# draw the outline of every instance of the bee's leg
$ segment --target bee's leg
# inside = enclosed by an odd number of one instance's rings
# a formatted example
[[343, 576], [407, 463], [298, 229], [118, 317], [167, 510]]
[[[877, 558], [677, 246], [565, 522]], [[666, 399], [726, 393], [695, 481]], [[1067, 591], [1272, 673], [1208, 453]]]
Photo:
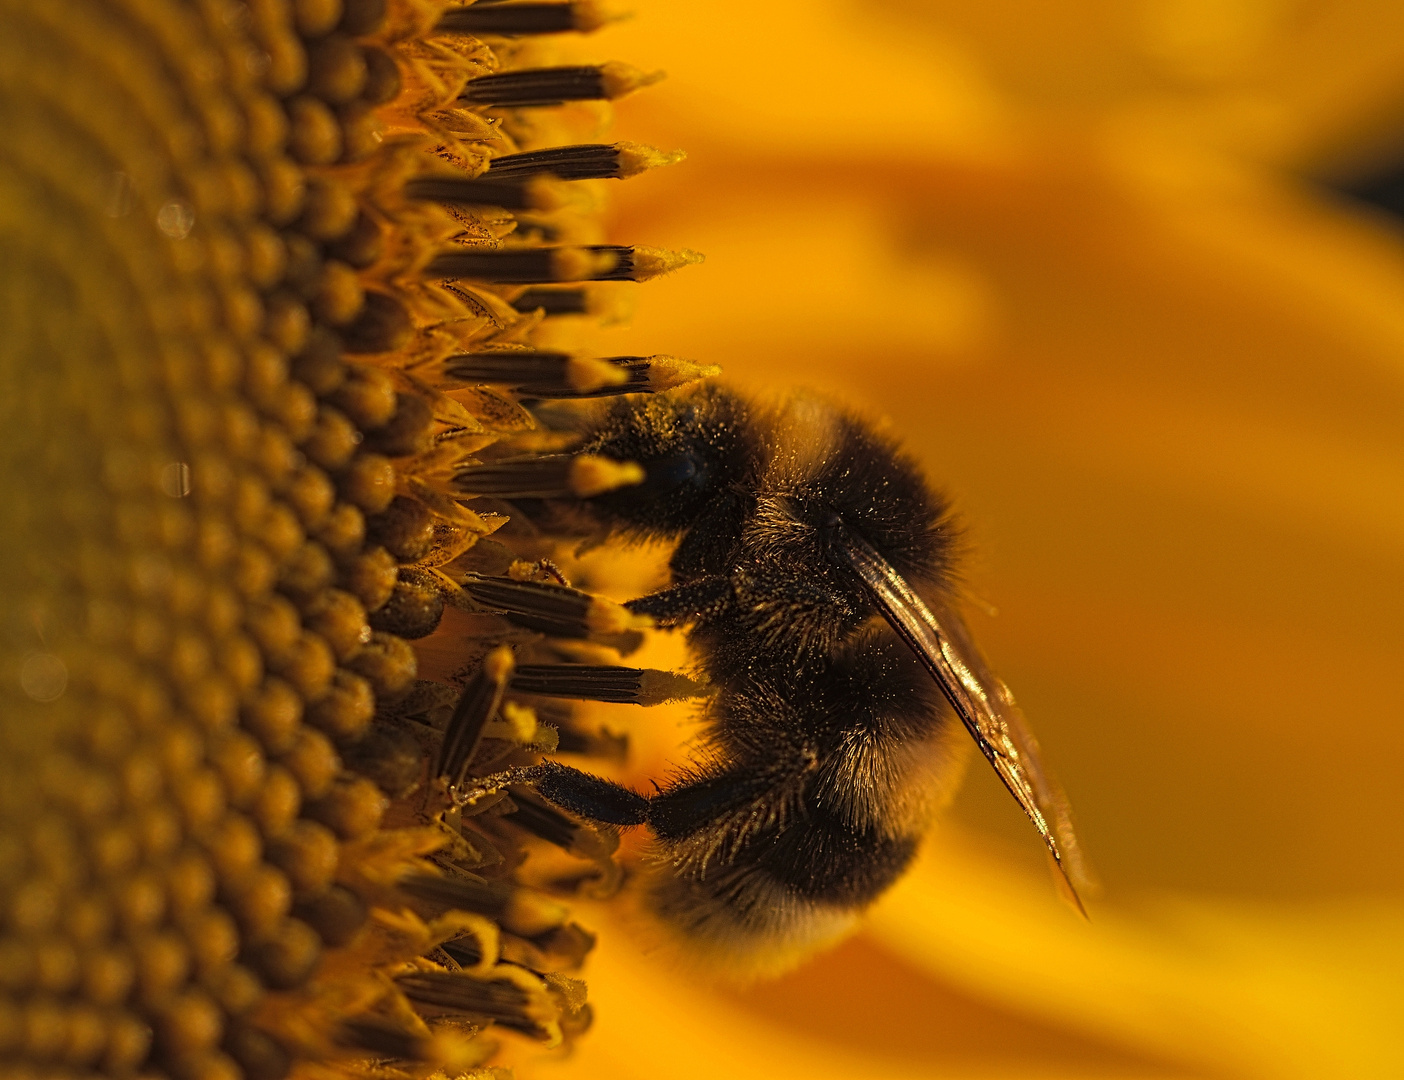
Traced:
[[[776, 749], [775, 758], [732, 764], [727, 768], [674, 783], [647, 797], [623, 786], [550, 760], [500, 774], [500, 787], [508, 783], [530, 783], [539, 795], [558, 807], [594, 822], [619, 826], [648, 824], [661, 840], [676, 840], [718, 825], [745, 807], [757, 808], [776, 824], [802, 808], [804, 787], [818, 766], [818, 757], [812, 748], [798, 745]], [[725, 828], [732, 829], [738, 824], [732, 819]]]
[[704, 830], [717, 829], [724, 821], [726, 830], [752, 831], [761, 817], [777, 824], [802, 809], [805, 787], [818, 765], [818, 754], [803, 744], [773, 746], [774, 757], [736, 762], [672, 783], [649, 799], [648, 824], [662, 841], [679, 840]]
[[677, 840], [713, 825], [715, 820], [767, 793], [774, 775], [768, 770], [764, 773], [735, 769], [728, 772], [667, 789], [650, 801], [649, 824], [662, 840]]
[[552, 761], [544, 761], [537, 765], [518, 770], [518, 780], [531, 783], [538, 794], [553, 804], [590, 821], [617, 826], [643, 825], [648, 819], [649, 799], [623, 786]]
[[671, 587], [628, 602], [625, 606], [634, 613], [651, 616], [659, 625], [668, 626], [686, 622], [700, 615], [709, 614], [729, 604], [733, 598], [733, 590], [729, 580], [721, 576], [711, 576], [681, 585]]
[[550, 803], [593, 822], [620, 826], [649, 824], [662, 839], [679, 839], [708, 827], [739, 808], [767, 798], [779, 809], [791, 784], [786, 781], [801, 782], [809, 770], [806, 766], [784, 762], [759, 768], [735, 767], [728, 771], [667, 788], [650, 799], [623, 786], [547, 760], [539, 765], [513, 769], [508, 782], [530, 783], [536, 792]]

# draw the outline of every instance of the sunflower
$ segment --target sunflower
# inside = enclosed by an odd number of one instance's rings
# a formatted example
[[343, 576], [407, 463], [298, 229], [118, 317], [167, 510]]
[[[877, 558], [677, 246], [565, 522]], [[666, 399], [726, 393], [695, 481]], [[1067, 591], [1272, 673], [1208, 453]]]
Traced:
[[[510, 7], [325, 0], [19, 4], [1, 7], [4, 448], [0, 1054], [13, 1075], [455, 1075], [517, 1059], [520, 1076], [1380, 1077], [1397, 1075], [1404, 874], [1390, 824], [1399, 776], [1400, 425], [1404, 266], [1395, 225], [1326, 195], [1309, 178], [1350, 174], [1388, 156], [1399, 97], [1390, 5], [1163, 2], [1123, 5], [788, 2], [650, 10], [612, 33], [611, 51], [666, 62], [673, 78], [632, 100], [615, 135], [689, 146], [691, 163], [626, 189], [609, 236], [684, 237], [713, 255], [708, 272], [653, 283], [622, 348], [611, 330], [628, 284], [561, 282], [677, 260], [604, 243], [590, 187], [551, 180], [613, 152], [616, 173], [669, 156], [599, 141], [597, 105], [526, 106], [542, 76], [509, 80], [513, 101], [474, 100], [468, 84], [556, 66], [569, 86], [628, 89], [647, 77], [595, 64], [597, 44], [503, 35]], [[658, 348], [725, 362], [734, 381], [767, 388], [815, 384], [891, 416], [962, 506], [980, 554], [968, 587], [1000, 615], [975, 620], [1067, 784], [1108, 891], [1084, 927], [1054, 903], [1022, 821], [976, 776], [911, 877], [872, 912], [866, 933], [791, 977], [745, 990], [715, 989], [660, 966], [609, 902], [588, 898], [611, 887], [610, 841], [517, 796], [465, 812], [443, 782], [554, 745], [618, 760], [616, 720], [559, 697], [488, 711], [514, 676], [496, 644], [532, 637], [531, 621], [624, 617], [586, 595], [544, 614], [530, 603], [560, 568], [491, 501], [533, 483], [609, 483], [628, 476], [564, 474], [519, 399], [586, 393], [650, 374], [579, 358]], [[654, 712], [632, 731], [632, 777], [658, 776], [686, 736], [687, 713]], [[651, 583], [636, 555], [603, 550], [565, 576], [622, 598]], [[579, 3], [532, 17], [591, 26], [599, 11]], [[567, 658], [620, 659], [586, 629]], [[628, 663], [676, 666], [676, 643], [663, 639]], [[566, 1060], [544, 1047], [575, 1041], [594, 1008], [601, 1020]], [[543, 148], [596, 147], [543, 169]]]
[[478, 7], [430, 0], [136, 0], [0, 5], [4, 331], [4, 635], [0, 771], [0, 1049], [10, 1075], [229, 1077], [466, 1075], [494, 1067], [503, 1039], [558, 1048], [589, 1026], [591, 1011], [576, 972], [594, 940], [560, 898], [617, 885], [614, 841], [525, 796], [464, 797], [481, 772], [554, 750], [616, 755], [620, 742], [580, 723], [568, 699], [600, 696], [581, 669], [613, 676], [607, 694], [639, 703], [691, 693], [691, 682], [617, 664], [640, 642], [642, 625], [621, 606], [566, 585], [548, 531], [516, 521], [508, 498], [595, 494], [638, 481], [636, 465], [565, 453], [569, 440], [522, 405], [661, 390], [710, 373], [669, 356], [584, 357], [543, 344], [547, 320], [587, 321], [609, 306], [608, 284], [642, 281], [698, 259], [693, 253], [599, 243], [599, 186], [678, 158], [640, 145], [597, 142], [603, 104], [657, 79], [621, 63], [553, 65], [541, 37], [596, 29], [604, 17], [593, 2]]

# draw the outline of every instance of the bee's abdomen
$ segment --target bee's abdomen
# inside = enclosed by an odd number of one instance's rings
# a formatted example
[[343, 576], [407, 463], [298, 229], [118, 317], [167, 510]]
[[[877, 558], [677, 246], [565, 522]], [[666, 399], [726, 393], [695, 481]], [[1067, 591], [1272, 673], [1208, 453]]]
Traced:
[[[810, 804], [797, 814], [782, 814], [762, 798], [746, 812], [732, 813], [686, 830], [670, 830], [664, 820], [651, 821], [661, 849], [679, 877], [693, 883], [696, 892], [734, 901], [743, 909], [751, 906], [751, 894], [757, 892], [857, 910], [870, 904], [900, 876], [914, 857], [921, 835], [893, 834], [873, 825], [856, 826], [837, 811]], [[757, 830], [753, 823], [758, 818], [771, 818], [771, 823]], [[694, 785], [692, 792], [709, 785]]]
[[705, 867], [675, 865], [654, 876], [650, 899], [656, 914], [681, 938], [694, 961], [715, 967], [725, 978], [740, 979], [781, 973], [818, 948], [831, 944], [851, 931], [858, 913], [886, 890], [911, 862], [919, 842], [917, 837], [896, 838], [851, 829], [835, 816], [830, 821], [798, 821], [790, 828], [760, 834], [738, 846], [733, 857], [708, 863]]
[[913, 860], [921, 838], [914, 836], [888, 836], [875, 829], [855, 831], [834, 814], [798, 824], [771, 837], [760, 837], [752, 857], [757, 874], [764, 874], [796, 899], [858, 909], [866, 907], [894, 883]]

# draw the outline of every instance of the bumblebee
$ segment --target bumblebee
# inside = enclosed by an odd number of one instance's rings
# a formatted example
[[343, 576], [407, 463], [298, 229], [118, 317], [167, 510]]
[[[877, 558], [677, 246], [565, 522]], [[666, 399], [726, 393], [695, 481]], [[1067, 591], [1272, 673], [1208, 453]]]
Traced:
[[1038, 830], [1067, 889], [1083, 873], [1064, 798], [1040, 766], [1038, 748], [1008, 690], [989, 670], [955, 608], [953, 574], [958, 538], [947, 504], [930, 489], [915, 462], [868, 422], [826, 401], [804, 396], [767, 406], [711, 384], [698, 389], [623, 399], [586, 433], [582, 450], [597, 457], [638, 463], [643, 482], [577, 502], [591, 523], [628, 539], [674, 541], [669, 586], [625, 606], [663, 626], [686, 627], [700, 673], [714, 686], [698, 758], [648, 796], [551, 760], [517, 770], [503, 781], [528, 782], [548, 802], [597, 824], [649, 827], [657, 843], [650, 900], [665, 922], [724, 962], [764, 971], [837, 937], [907, 868], [934, 816], [951, 797], [970, 736]]

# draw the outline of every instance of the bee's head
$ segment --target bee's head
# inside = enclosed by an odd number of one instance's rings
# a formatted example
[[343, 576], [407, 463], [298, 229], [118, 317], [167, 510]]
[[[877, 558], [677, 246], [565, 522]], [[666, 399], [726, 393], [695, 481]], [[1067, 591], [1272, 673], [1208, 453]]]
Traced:
[[738, 397], [710, 385], [694, 390], [668, 393], [621, 403], [605, 416], [581, 448], [586, 452], [638, 464], [644, 472], [643, 482], [590, 499], [591, 511], [607, 522], [650, 537], [669, 537], [705, 524], [751, 486], [758, 456], [756, 430], [750, 407]]

